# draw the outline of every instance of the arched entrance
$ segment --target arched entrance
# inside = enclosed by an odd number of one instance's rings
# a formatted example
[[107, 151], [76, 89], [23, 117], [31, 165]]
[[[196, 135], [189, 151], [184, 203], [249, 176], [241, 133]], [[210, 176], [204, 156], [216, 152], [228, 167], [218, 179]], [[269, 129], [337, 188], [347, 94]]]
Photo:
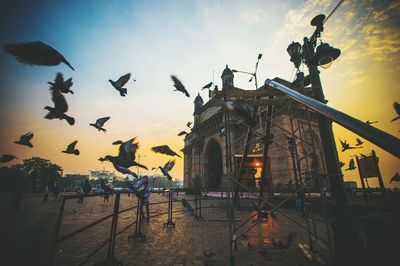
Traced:
[[207, 174], [208, 180], [207, 179], [208, 188], [219, 188], [221, 185], [222, 176], [223, 172], [222, 163], [222, 152], [220, 146], [217, 141], [216, 141], [212, 139], [208, 142], [205, 154], [207, 163], [207, 168], [205, 169]]

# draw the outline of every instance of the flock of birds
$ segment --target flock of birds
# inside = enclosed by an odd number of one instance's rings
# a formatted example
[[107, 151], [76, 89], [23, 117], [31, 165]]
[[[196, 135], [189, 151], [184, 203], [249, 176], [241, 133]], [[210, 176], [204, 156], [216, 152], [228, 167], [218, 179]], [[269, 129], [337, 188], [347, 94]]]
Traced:
[[[5, 44], [3, 47], [6, 52], [12, 55], [21, 63], [27, 65], [54, 66], [63, 63], [73, 70], [75, 70], [62, 54], [52, 47], [40, 41], [14, 44]], [[65, 80], [62, 73], [57, 73], [54, 82], [49, 82], [53, 106], [48, 106], [44, 107], [48, 112], [44, 118], [65, 120], [72, 127], [75, 123], [75, 118], [67, 115], [68, 105], [64, 94], [75, 94], [71, 89], [73, 85], [72, 78]], [[139, 143], [135, 142], [136, 137], [126, 141], [118, 140], [111, 144], [118, 145], [119, 151], [117, 156], [107, 155], [98, 159], [102, 162], [107, 161], [111, 162], [115, 169], [121, 173], [131, 175], [136, 178], [139, 176], [129, 168], [134, 167], [139, 167], [148, 170], [146, 166], [136, 161], [136, 152], [139, 147]], [[125, 97], [129, 91], [124, 87], [131, 78], [131, 74], [129, 73], [122, 76], [117, 81], [109, 80], [113, 88], [119, 92], [120, 96]], [[171, 156], [182, 157], [166, 145], [161, 145], [150, 148], [153, 152]], [[175, 165], [175, 160], [170, 160], [163, 166], [153, 167], [153, 169], [160, 169], [164, 176], [171, 180], [173, 179], [169, 173]], [[175, 75], [170, 75], [176, 91], [182, 92], [185, 96], [190, 97], [190, 95], [183, 84]], [[20, 137], [16, 144], [22, 145], [33, 148], [31, 141], [34, 135], [31, 131]], [[110, 117], [101, 117], [94, 123], [89, 124], [99, 131], [106, 133], [108, 131], [103, 127]], [[68, 145], [66, 149], [61, 152], [77, 156], [81, 153], [76, 147], [78, 141], [76, 140]], [[18, 158], [10, 154], [3, 154], [0, 158], [0, 163], [5, 163]], [[180, 136], [188, 134], [185, 130], [177, 135]], [[211, 88], [212, 82], [202, 88]], [[187, 126], [191, 129], [191, 122], [187, 122]], [[132, 78], [134, 82], [137, 81]]]

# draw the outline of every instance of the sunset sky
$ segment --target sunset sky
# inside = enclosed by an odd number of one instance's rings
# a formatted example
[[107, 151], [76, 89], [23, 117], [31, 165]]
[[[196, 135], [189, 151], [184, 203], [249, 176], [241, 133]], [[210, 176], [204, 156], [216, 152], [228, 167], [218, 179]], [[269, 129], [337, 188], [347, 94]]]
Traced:
[[[214, 79], [221, 88], [221, 74], [226, 64], [235, 69], [253, 71], [258, 54], [262, 53], [258, 74], [259, 84], [268, 78], [280, 77], [292, 81], [294, 68], [286, 51], [288, 45], [293, 41], [302, 42], [303, 36], [310, 36], [314, 30], [309, 21], [318, 14], [328, 15], [339, 1], [324, 0], [286, 1], [54, 1], [3, 1], [0, 5], [0, 44], [40, 40], [52, 46], [62, 53], [76, 70], [73, 71], [63, 64], [55, 67], [31, 67], [20, 64], [11, 56], [0, 50], [0, 154], [13, 154], [22, 159], [38, 156], [49, 159], [63, 167], [65, 173], [86, 173], [90, 170], [101, 169], [115, 170], [109, 162], [101, 163], [98, 158], [107, 154], [116, 155], [119, 148], [110, 144], [118, 139], [125, 140], [138, 136], [140, 162], [151, 168], [165, 163], [171, 157], [153, 153], [150, 148], [157, 145], [167, 144], [177, 152], [184, 147], [183, 138], [176, 135], [182, 130], [188, 130], [186, 123], [193, 120], [193, 100], [199, 91], [205, 102], [209, 99], [206, 90], [200, 91], [201, 87]], [[345, 1], [325, 25], [322, 41], [342, 50], [342, 54], [329, 70], [321, 69], [321, 78], [328, 105], [363, 121], [378, 120], [375, 126], [399, 138], [400, 120], [390, 122], [396, 115], [392, 103], [400, 100], [400, 1]], [[69, 126], [65, 121], [44, 119], [46, 105], [52, 105], [48, 82], [53, 80], [57, 72], [62, 72], [65, 78], [73, 77], [73, 94], [65, 95], [70, 108], [68, 114], [76, 118], [75, 126]], [[361, 150], [339, 152], [340, 160], [348, 163], [352, 155], [361, 153], [368, 154], [373, 148], [377, 151], [385, 186], [399, 186], [395, 182], [389, 185], [390, 178], [400, 170], [400, 160], [367, 142]], [[127, 82], [128, 94], [122, 98], [107, 80], [116, 79], [129, 71], [137, 81]], [[190, 92], [190, 98], [174, 91], [169, 74], [176, 74]], [[354, 144], [356, 135], [334, 124], [336, 144], [340, 138]], [[29, 130], [34, 133], [32, 149], [12, 143]], [[88, 124], [103, 116], [112, 116], [105, 126], [107, 133], [99, 132]], [[235, 87], [246, 89], [255, 88], [246, 75], [235, 74]], [[78, 140], [77, 148], [82, 152], [78, 157], [61, 153], [73, 140]], [[183, 178], [183, 159], [178, 159], [171, 175], [178, 179]], [[344, 172], [345, 180], [358, 180], [358, 171]], [[6, 165], [22, 162], [15, 160]], [[378, 182], [370, 181], [374, 187]], [[154, 172], [140, 171], [149, 174]]]

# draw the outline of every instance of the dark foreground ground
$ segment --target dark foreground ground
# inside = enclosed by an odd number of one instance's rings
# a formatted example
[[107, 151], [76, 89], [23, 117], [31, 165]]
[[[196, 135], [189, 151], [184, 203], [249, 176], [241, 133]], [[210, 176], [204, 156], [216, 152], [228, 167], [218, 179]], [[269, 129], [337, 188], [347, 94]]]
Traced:
[[[177, 226], [168, 228], [162, 227], [167, 220], [166, 214], [142, 222], [142, 233], [146, 236], [145, 240], [128, 240], [128, 236], [133, 234], [135, 227], [134, 225], [116, 238], [115, 254], [117, 259], [123, 261], [123, 265], [229, 265], [228, 223], [224, 221], [226, 214], [225, 199], [203, 201], [203, 206], [213, 207], [202, 210], [203, 220], [198, 221], [188, 212], [177, 212], [173, 214], [173, 220]], [[49, 245], [61, 200], [50, 197], [48, 202], [43, 203], [41, 194], [26, 194], [19, 211], [7, 211], [11, 200], [7, 194], [0, 194], [1, 210], [2, 215], [0, 220], [1, 232], [1, 249], [4, 265], [44, 265], [50, 251]], [[278, 214], [276, 219], [269, 218], [262, 224], [264, 252], [260, 252], [258, 233], [258, 225], [254, 226], [244, 237], [239, 239], [236, 252], [234, 254], [235, 265], [317, 265], [317, 263], [308, 261], [298, 247], [298, 244], [308, 244], [307, 233], [287, 218]], [[78, 265], [110, 235], [111, 218], [57, 245], [53, 265]], [[115, 196], [110, 198], [109, 203], [104, 203], [100, 196], [85, 199], [83, 204], [78, 204], [76, 199], [69, 199], [66, 203], [59, 237], [94, 221], [112, 212]], [[297, 236], [293, 244], [287, 249], [276, 248], [272, 243], [272, 239], [285, 241], [289, 232], [297, 232]], [[136, 209], [120, 214], [117, 232], [135, 220]], [[244, 221], [253, 213], [249, 200], [244, 200], [243, 209], [235, 212], [237, 219]], [[107, 244], [84, 264], [89, 265], [103, 261], [107, 254]], [[322, 260], [318, 264], [329, 263], [329, 251], [315, 244], [317, 254]], [[121, 194], [121, 209], [136, 205], [136, 198]], [[301, 224], [305, 225], [305, 220], [299, 213], [292, 210], [283, 209], [288, 216]], [[319, 235], [326, 240], [326, 229], [321, 217], [316, 217], [317, 222], [316, 229]], [[151, 206], [151, 215], [167, 211], [167, 203]], [[151, 203], [168, 200], [161, 194], [152, 194]], [[255, 223], [254, 218], [236, 234], [238, 235]], [[202, 254], [205, 249], [216, 254], [208, 259]], [[183, 205], [179, 202], [173, 204], [175, 210], [181, 210]], [[178, 200], [184, 197], [189, 199], [193, 196], [178, 195], [174, 198]]]

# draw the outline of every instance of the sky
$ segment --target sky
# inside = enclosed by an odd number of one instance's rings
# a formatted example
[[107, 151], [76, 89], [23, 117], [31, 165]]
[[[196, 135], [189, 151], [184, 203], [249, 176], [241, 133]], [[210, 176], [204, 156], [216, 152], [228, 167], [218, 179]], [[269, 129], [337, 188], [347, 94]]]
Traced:
[[[328, 15], [339, 1], [328, 0], [284, 1], [40, 1], [3, 1], [0, 5], [0, 44], [41, 40], [60, 51], [74, 67], [75, 72], [63, 64], [52, 67], [33, 67], [20, 64], [11, 56], [0, 50], [0, 154], [14, 154], [20, 159], [5, 165], [20, 163], [22, 159], [38, 156], [49, 159], [63, 167], [65, 173], [86, 173], [90, 170], [101, 169], [114, 170], [110, 163], [97, 161], [104, 155], [117, 155], [118, 149], [111, 142], [137, 137], [140, 147], [136, 155], [149, 169], [166, 163], [171, 157], [151, 152], [150, 147], [167, 144], [175, 151], [183, 149], [183, 138], [176, 135], [182, 130], [188, 130], [186, 123], [193, 120], [194, 98], [198, 93], [207, 101], [208, 93], [200, 88], [212, 80], [221, 88], [221, 74], [226, 64], [232, 68], [252, 72], [259, 52], [264, 54], [259, 64], [258, 79], [261, 85], [265, 79], [277, 77], [292, 81], [294, 67], [286, 50], [291, 41], [302, 42], [303, 37], [311, 35], [315, 28], [308, 23], [318, 14]], [[328, 105], [363, 121], [377, 119], [376, 127], [399, 138], [400, 121], [390, 122], [396, 115], [393, 106], [393, 101], [400, 101], [400, 52], [400, 1], [345, 1], [327, 22], [321, 40], [341, 50], [342, 54], [328, 70], [321, 69], [321, 78]], [[43, 106], [52, 105], [48, 82], [53, 80], [57, 72], [62, 72], [65, 78], [73, 77], [73, 94], [65, 95], [69, 106], [68, 114], [76, 118], [75, 126], [69, 126], [65, 121], [44, 119], [46, 112]], [[367, 154], [374, 148], [380, 160], [381, 171], [386, 186], [399, 186], [395, 182], [389, 184], [390, 178], [400, 170], [400, 160], [366, 141], [362, 149], [338, 153], [340, 160], [347, 163], [352, 156], [361, 152]], [[122, 98], [107, 80], [116, 79], [129, 72], [136, 81], [127, 82], [128, 94]], [[339, 146], [339, 137], [355, 144], [356, 135], [334, 123], [335, 140]], [[174, 92], [170, 74], [177, 74], [192, 96], [188, 98], [179, 92]], [[29, 130], [34, 133], [32, 149], [12, 143]], [[249, 76], [236, 73], [234, 82], [236, 87], [253, 90], [254, 84], [248, 82]], [[108, 133], [99, 132], [88, 124], [103, 116], [112, 117], [105, 125]], [[176, 158], [176, 164], [170, 174], [177, 179], [183, 179], [183, 159]], [[73, 140], [78, 140], [79, 157], [61, 153]], [[358, 171], [344, 171], [344, 179], [359, 181]], [[371, 179], [370, 185], [375, 186], [377, 182]], [[140, 173], [153, 174], [153, 170]]]

